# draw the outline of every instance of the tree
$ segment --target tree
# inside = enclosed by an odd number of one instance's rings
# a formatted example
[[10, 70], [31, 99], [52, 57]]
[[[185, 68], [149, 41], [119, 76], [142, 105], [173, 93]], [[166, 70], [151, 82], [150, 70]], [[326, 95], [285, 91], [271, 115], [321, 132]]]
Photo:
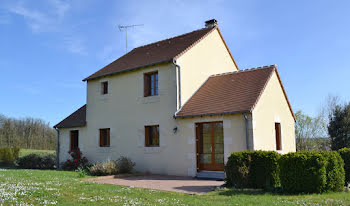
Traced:
[[328, 132], [330, 136], [331, 140], [331, 146], [332, 150], [337, 150], [346, 147], [350, 147], [350, 102], [347, 104], [340, 105], [340, 104], [334, 106], [330, 115], [329, 114], [329, 119]]
[[326, 135], [326, 127], [327, 123], [325, 122], [323, 117], [320, 115], [314, 118], [309, 116], [305, 114], [301, 111], [299, 111], [295, 113], [296, 121], [295, 126], [296, 142], [296, 146], [298, 151], [303, 150], [328, 150], [329, 146], [328, 139], [323, 137], [327, 136]]

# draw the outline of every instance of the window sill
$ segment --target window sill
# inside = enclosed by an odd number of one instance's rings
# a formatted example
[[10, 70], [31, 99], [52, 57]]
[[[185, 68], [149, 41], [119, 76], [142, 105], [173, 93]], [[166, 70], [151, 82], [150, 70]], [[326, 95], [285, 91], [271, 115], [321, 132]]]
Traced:
[[163, 149], [162, 148], [158, 146], [153, 146], [155, 147], [144, 147], [144, 153], [147, 154], [154, 154], [162, 152]]
[[158, 102], [160, 102], [160, 96], [158, 95], [156, 96], [150, 96], [138, 98], [138, 101], [143, 104], [153, 103]]

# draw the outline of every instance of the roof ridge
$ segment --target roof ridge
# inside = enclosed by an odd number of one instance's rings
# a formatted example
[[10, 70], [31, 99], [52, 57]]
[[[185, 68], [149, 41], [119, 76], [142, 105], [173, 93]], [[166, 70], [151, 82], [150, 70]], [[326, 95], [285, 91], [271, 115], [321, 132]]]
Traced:
[[240, 70], [235, 71], [231, 72], [228, 72], [216, 74], [211, 75], [210, 77], [222, 76], [227, 75], [239, 73], [246, 72], [254, 71], [259, 70], [270, 68], [277, 68], [277, 65], [275, 64], [271, 65], [268, 65], [264, 66], [256, 67]]
[[217, 28], [215, 27], [211, 28], [203, 28], [191, 31], [192, 32], [186, 32], [188, 33], [181, 34], [168, 38], [154, 42], [149, 43], [144, 45], [142, 45], [133, 49], [133, 50], [135, 49], [144, 47], [154, 44], [161, 42], [170, 40], [178, 37], [183, 36], [196, 32], [207, 29], [210, 30], [214, 28]]

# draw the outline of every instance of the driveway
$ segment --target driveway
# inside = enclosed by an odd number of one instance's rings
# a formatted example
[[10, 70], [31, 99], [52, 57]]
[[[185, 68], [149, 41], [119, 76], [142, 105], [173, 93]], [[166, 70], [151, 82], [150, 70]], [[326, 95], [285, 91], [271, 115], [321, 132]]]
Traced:
[[117, 177], [112, 176], [108, 177], [91, 179], [90, 181], [101, 183], [137, 187], [152, 189], [169, 191], [185, 193], [194, 194], [201, 194], [206, 193], [212, 191], [213, 187], [224, 185], [224, 181], [208, 180], [200, 180], [189, 177], [170, 176], [158, 175], [146, 175], [144, 176]]

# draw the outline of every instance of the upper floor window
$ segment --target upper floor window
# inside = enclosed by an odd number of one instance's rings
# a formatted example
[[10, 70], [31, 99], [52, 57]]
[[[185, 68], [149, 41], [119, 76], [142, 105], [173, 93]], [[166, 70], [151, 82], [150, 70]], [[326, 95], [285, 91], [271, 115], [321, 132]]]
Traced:
[[104, 94], [108, 94], [108, 83], [106, 80], [105, 82], [101, 82], [101, 93]]
[[145, 97], [150, 96], [154, 96], [158, 95], [158, 72], [154, 72], [150, 73], [144, 74], [144, 95]]
[[151, 126], [145, 126], [145, 146], [148, 147], [159, 147], [159, 125], [155, 125]]
[[275, 130], [276, 146], [276, 150], [282, 150], [281, 137], [281, 124], [279, 123], [275, 123]]
[[99, 137], [100, 135], [99, 139], [100, 147], [109, 147], [110, 145], [110, 129], [108, 128], [104, 128], [106, 129], [102, 129], [98, 130], [101, 131], [98, 133], [100, 133]]

